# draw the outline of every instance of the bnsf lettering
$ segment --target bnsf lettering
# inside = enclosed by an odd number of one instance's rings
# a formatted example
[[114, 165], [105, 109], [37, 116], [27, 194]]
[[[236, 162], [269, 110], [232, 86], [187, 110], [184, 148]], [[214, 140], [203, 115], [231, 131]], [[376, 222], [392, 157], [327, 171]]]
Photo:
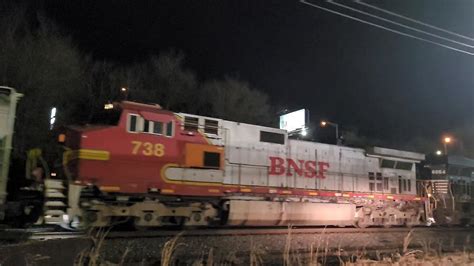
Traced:
[[293, 176], [294, 173], [298, 176], [303, 176], [309, 178], [325, 178], [325, 174], [329, 167], [329, 163], [325, 162], [321, 162], [300, 160], [295, 161], [295, 160], [288, 158], [284, 159], [279, 157], [269, 157], [270, 161], [270, 166], [269, 175], [273, 175], [282, 176], [280, 175]]

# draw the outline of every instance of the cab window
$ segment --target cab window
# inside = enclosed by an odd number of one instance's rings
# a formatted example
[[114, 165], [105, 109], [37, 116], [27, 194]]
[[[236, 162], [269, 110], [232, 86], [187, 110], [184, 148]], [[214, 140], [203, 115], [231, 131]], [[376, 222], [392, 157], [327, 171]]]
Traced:
[[129, 114], [127, 124], [127, 130], [130, 132], [138, 132], [139, 126], [139, 116], [134, 114]]
[[167, 123], [166, 126], [166, 136], [171, 137], [173, 136], [173, 122], [171, 121]]
[[153, 124], [153, 134], [157, 134], [162, 135], [163, 133], [163, 123], [161, 122], [154, 121]]

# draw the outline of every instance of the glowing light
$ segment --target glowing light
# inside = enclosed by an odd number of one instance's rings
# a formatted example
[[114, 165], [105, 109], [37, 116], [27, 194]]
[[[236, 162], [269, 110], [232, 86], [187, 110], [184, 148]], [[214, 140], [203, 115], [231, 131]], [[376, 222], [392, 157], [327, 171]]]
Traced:
[[436, 155], [439, 155], [437, 156], [442, 155], [442, 151], [441, 150], [437, 150], [436, 153]]
[[325, 127], [327, 124], [327, 122], [323, 120], [324, 121], [320, 121], [322, 122], [320, 123], [322, 127]]
[[127, 88], [126, 87], [122, 87], [121, 90], [123, 92], [127, 91]]
[[50, 113], [50, 129], [53, 129], [54, 123], [55, 123], [57, 110], [56, 107], [52, 107]]
[[301, 133], [302, 136], [306, 136], [307, 135], [307, 131], [304, 127], [301, 132]]
[[445, 137], [444, 139], [444, 143], [450, 143], [452, 139], [450, 138], [452, 137]]
[[110, 103], [104, 105], [104, 109], [109, 110], [109, 109], [113, 109], [114, 107], [114, 105]]

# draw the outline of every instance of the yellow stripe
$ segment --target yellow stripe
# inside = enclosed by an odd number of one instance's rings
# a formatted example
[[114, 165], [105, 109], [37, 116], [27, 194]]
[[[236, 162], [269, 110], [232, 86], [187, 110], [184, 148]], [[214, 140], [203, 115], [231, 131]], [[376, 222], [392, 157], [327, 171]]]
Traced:
[[243, 192], [250, 192], [253, 190], [246, 188], [241, 188], [240, 191]]
[[319, 194], [316, 192], [309, 192], [308, 194], [313, 196], [317, 196]]
[[350, 197], [350, 194], [344, 194], [341, 196], [346, 197]]
[[76, 151], [78, 152], [78, 157], [79, 159], [96, 160], [101, 160], [105, 161], [110, 159], [110, 152], [101, 150], [79, 149], [81, 150]]
[[216, 193], [220, 193], [220, 190], [218, 189], [208, 189], [209, 192]]
[[292, 192], [287, 190], [284, 190], [280, 192], [283, 194], [292, 194]]
[[172, 189], [162, 189], [161, 192], [165, 194], [170, 194], [176, 192]]

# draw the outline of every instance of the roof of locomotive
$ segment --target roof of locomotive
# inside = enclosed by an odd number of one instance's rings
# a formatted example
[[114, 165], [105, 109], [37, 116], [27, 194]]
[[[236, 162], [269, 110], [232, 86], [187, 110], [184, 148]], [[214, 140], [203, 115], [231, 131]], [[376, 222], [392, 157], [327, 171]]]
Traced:
[[371, 155], [381, 156], [388, 157], [393, 157], [406, 159], [418, 161], [422, 161], [425, 160], [425, 155], [421, 153], [419, 153], [408, 151], [394, 149], [379, 147], [375, 147], [375, 146], [368, 149], [367, 148], [367, 153]]
[[138, 109], [142, 110], [151, 111], [163, 110], [163, 108], [158, 104], [147, 104], [130, 101], [123, 101], [119, 103], [120, 106], [125, 109]]
[[[365, 152], [368, 154], [384, 157], [400, 158], [417, 161], [421, 161], [425, 159], [425, 154], [408, 151], [393, 149], [378, 147], [372, 147], [367, 149], [355, 147], [343, 146], [312, 141], [308, 140], [304, 140], [290, 139], [288, 137], [288, 141], [297, 142], [304, 142], [323, 145], [332, 146], [337, 146], [359, 152]], [[220, 126], [224, 126], [224, 124], [233, 124], [237, 125], [253, 127], [257, 127], [263, 129], [268, 129], [274, 132], [279, 132], [288, 136], [287, 130], [281, 129], [275, 127], [271, 127], [253, 124], [239, 122], [217, 118], [200, 115], [185, 113], [174, 113], [180, 116], [186, 116], [199, 117], [207, 119], [213, 119], [221, 122]], [[126, 107], [131, 109], [135, 109], [151, 111], [162, 111], [160, 112], [166, 111], [159, 104], [154, 105], [138, 103], [129, 101], [123, 101], [120, 106]]]

